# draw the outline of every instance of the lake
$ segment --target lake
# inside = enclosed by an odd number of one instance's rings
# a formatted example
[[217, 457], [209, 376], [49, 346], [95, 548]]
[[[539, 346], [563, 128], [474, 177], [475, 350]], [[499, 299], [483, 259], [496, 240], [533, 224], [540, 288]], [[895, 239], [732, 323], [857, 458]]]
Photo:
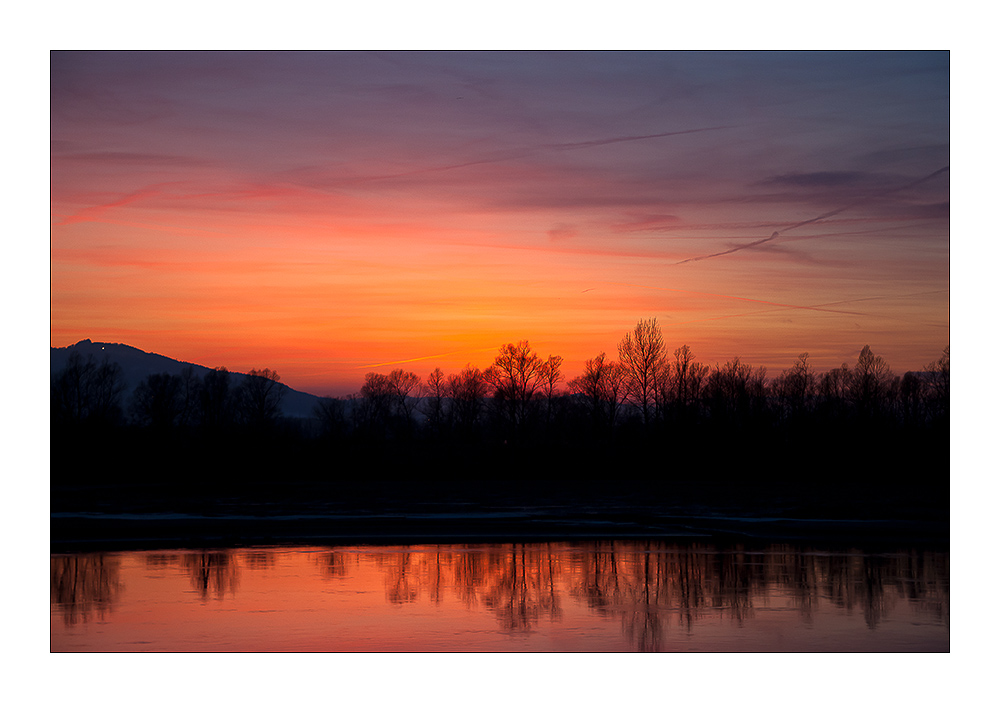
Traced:
[[817, 549], [785, 544], [752, 546], [620, 540], [614, 541], [384, 546], [379, 545], [116, 551], [51, 555], [51, 648], [53, 652], [194, 651], [367, 651], [744, 652], [842, 651], [949, 652], [949, 554], [945, 551], [921, 548], [877, 550]]

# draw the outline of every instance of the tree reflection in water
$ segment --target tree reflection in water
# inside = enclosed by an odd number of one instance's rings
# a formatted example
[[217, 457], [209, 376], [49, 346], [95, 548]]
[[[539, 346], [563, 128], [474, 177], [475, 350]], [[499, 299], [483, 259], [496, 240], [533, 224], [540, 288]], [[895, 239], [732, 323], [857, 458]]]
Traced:
[[[504, 631], [526, 633], [535, 630], [541, 622], [560, 622], [570, 599], [609, 619], [618, 620], [629, 646], [641, 651], [658, 651], [670, 645], [666, 635], [672, 627], [689, 634], [702, 622], [728, 620], [740, 628], [765, 607], [796, 611], [803, 624], [810, 624], [823, 603], [862, 616], [869, 629], [876, 629], [900, 605], [907, 602], [947, 626], [949, 615], [948, 552], [908, 551], [894, 553], [816, 552], [781, 544], [754, 550], [698, 544], [607, 541], [578, 544], [431, 545], [416, 547], [336, 548], [297, 554], [293, 549], [279, 560], [293, 570], [297, 559], [326, 578], [341, 581], [380, 573], [386, 601], [400, 608], [422, 600], [446, 609], [456, 602], [470, 611], [488, 610]], [[112, 610], [124, 587], [120, 574], [120, 554], [52, 556], [51, 560], [51, 601], [68, 626]], [[202, 599], [236, 597], [240, 582], [240, 570], [263, 571], [276, 569], [278, 550], [212, 550], [146, 554], [142, 559], [146, 571], [180, 570]]]
[[699, 620], [725, 618], [741, 627], [774, 598], [788, 599], [804, 623], [811, 623], [822, 596], [849, 612], [860, 608], [868, 626], [873, 629], [902, 600], [917, 601], [947, 624], [947, 554], [908, 553], [889, 555], [811, 553], [782, 544], [750, 552], [738, 546], [726, 549], [697, 544], [680, 546], [657, 543], [598, 542], [587, 545], [520, 544], [426, 548], [373, 556], [385, 574], [386, 598], [394, 603], [415, 602], [426, 595], [437, 604], [448, 590], [468, 608], [483, 607], [494, 613], [500, 626], [511, 631], [530, 631], [543, 616], [557, 622], [562, 614], [561, 594], [566, 594], [605, 616], [620, 619], [625, 636], [641, 652], [662, 650], [666, 628], [677, 626], [690, 633]]
[[544, 552], [535, 545], [514, 544], [504, 546], [488, 554], [489, 564], [481, 593], [484, 606], [496, 614], [499, 623], [504, 629], [513, 631], [530, 630], [543, 614], [550, 620], [558, 620], [560, 616], [560, 605], [554, 581], [555, 569], [550, 548], [549, 552]]
[[338, 550], [324, 553], [318, 556], [318, 560], [321, 572], [324, 576], [342, 579], [348, 575], [348, 559], [349, 555], [342, 551]]
[[116, 555], [95, 554], [88, 555], [52, 556], [50, 560], [50, 600], [61, 612], [66, 625], [74, 625], [80, 622], [88, 622], [95, 611], [102, 620], [106, 613], [112, 611], [124, 587], [120, 574], [120, 558]]
[[191, 585], [196, 589], [203, 599], [207, 599], [210, 594], [221, 600], [228, 594], [232, 596], [236, 594], [239, 581], [239, 573], [234, 552], [230, 550], [209, 551], [205, 551], [185, 553], [182, 558], [182, 566], [188, 573]]
[[445, 546], [426, 549], [374, 554], [372, 559], [385, 574], [386, 599], [395, 604], [412, 602], [425, 595], [435, 604], [440, 604], [450, 591], [469, 609], [481, 606], [493, 612], [504, 630], [529, 630], [543, 613], [550, 618], [558, 618], [560, 612], [558, 588], [555, 577], [558, 573], [557, 560], [550, 544], [547, 550], [536, 545], [514, 545], [510, 544], [477, 548]]

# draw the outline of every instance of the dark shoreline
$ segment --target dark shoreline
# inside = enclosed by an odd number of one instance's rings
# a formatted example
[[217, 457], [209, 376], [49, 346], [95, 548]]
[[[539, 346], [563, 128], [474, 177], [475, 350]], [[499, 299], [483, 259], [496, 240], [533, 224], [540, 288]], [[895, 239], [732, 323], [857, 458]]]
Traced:
[[558, 541], [637, 540], [747, 544], [785, 542], [834, 548], [929, 547], [948, 549], [950, 527], [947, 492], [921, 486], [676, 482], [608, 481], [521, 481], [382, 481], [262, 483], [230, 488], [204, 486], [195, 494], [189, 486], [170, 484], [114, 484], [52, 487], [50, 548], [53, 553], [112, 550], [290, 545], [485, 543]]

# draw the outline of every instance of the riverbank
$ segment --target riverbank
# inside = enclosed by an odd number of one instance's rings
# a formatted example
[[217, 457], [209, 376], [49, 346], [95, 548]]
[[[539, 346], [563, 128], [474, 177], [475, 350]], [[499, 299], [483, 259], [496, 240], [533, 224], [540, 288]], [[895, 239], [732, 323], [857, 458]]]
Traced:
[[717, 540], [749, 542], [757, 540], [862, 545], [949, 544], [948, 487], [825, 484], [602, 481], [358, 481], [249, 484], [235, 488], [165, 484], [54, 485], [51, 496], [50, 544], [53, 552], [116, 548], [121, 549], [236, 546], [278, 544], [531, 542], [557, 540], [631, 539]]

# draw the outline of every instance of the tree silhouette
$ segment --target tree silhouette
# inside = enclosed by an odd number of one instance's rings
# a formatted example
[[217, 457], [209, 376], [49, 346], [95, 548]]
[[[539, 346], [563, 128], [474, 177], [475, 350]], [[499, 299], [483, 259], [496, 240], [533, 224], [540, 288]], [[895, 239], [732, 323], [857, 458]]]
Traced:
[[753, 367], [740, 361], [737, 357], [722, 366], [718, 366], [708, 379], [707, 386], [713, 417], [728, 424], [744, 425], [754, 412], [759, 411], [765, 399], [766, 375], [766, 367]]
[[121, 398], [125, 387], [121, 366], [106, 359], [98, 364], [90, 354], [85, 361], [75, 349], [69, 356], [66, 367], [53, 378], [51, 389], [51, 410], [53, 421], [73, 426], [82, 424], [106, 426], [116, 424], [122, 420]]
[[661, 332], [655, 318], [647, 320], [640, 320], [634, 329], [626, 334], [618, 345], [619, 359], [625, 374], [627, 398], [641, 411], [644, 424], [649, 424], [657, 390], [658, 374], [662, 368], [664, 357], [664, 344]]
[[901, 408], [903, 424], [907, 427], [918, 427], [925, 422], [927, 413], [927, 404], [926, 400], [927, 392], [926, 384], [919, 374], [914, 372], [906, 372], [901, 379], [899, 386], [899, 397]]
[[394, 408], [397, 414], [405, 420], [408, 426], [412, 418], [414, 408], [419, 401], [418, 397], [412, 395], [420, 389], [420, 379], [416, 374], [399, 369], [393, 369], [387, 378], [392, 395]]
[[493, 363], [484, 374], [487, 384], [492, 387], [494, 401], [515, 438], [519, 435], [526, 423], [534, 394], [545, 382], [546, 363], [533, 351], [525, 339], [516, 344], [504, 344]]
[[849, 399], [853, 373], [847, 363], [843, 363], [840, 367], [832, 369], [821, 375], [818, 387], [820, 408], [825, 419], [842, 419], [846, 412]]
[[136, 387], [133, 393], [131, 405], [132, 416], [137, 423], [161, 431], [174, 427], [183, 410], [183, 399], [181, 394], [182, 380], [180, 376], [162, 373], [150, 375]]
[[367, 432], [377, 434], [384, 439], [392, 412], [395, 395], [392, 385], [387, 375], [375, 372], [370, 372], [365, 375], [365, 380], [360, 392], [361, 401], [356, 408], [356, 424], [364, 428]]
[[470, 364], [457, 374], [448, 375], [448, 390], [451, 400], [450, 412], [453, 424], [460, 434], [466, 437], [470, 436], [478, 425], [485, 405], [485, 400], [488, 388], [482, 371]]
[[345, 403], [341, 398], [328, 397], [320, 398], [313, 410], [313, 416], [318, 421], [320, 435], [330, 439], [339, 439], [346, 435], [347, 429], [347, 423], [345, 409]]
[[883, 358], [874, 354], [866, 344], [860, 353], [851, 378], [850, 391], [860, 417], [868, 419], [882, 415], [890, 398], [893, 386], [897, 381], [888, 365]]
[[234, 418], [235, 405], [233, 395], [230, 389], [230, 372], [223, 366], [211, 370], [206, 373], [199, 389], [199, 409], [202, 428], [216, 430], [230, 426]]
[[947, 426], [950, 408], [950, 347], [946, 347], [940, 358], [923, 368], [927, 379], [927, 401], [932, 419]]
[[[641, 320], [622, 339], [615, 362], [603, 352], [585, 362], [583, 373], [567, 383], [571, 396], [561, 390], [563, 359], [555, 354], [542, 359], [526, 341], [503, 345], [485, 373], [472, 365], [448, 377], [437, 367], [421, 387], [418, 375], [401, 369], [367, 374], [359, 395], [318, 401], [312, 418], [279, 418], [284, 387], [276, 371], [252, 369], [237, 388], [225, 366], [209, 370], [200, 381], [191, 365], [178, 374], [153, 374], [142, 380], [130, 395], [128, 423], [121, 412], [123, 372], [116, 364], [71, 352], [66, 366], [51, 375], [52, 475], [58, 481], [125, 481], [136, 472], [129, 460], [147, 451], [151, 476], [179, 475], [190, 465], [186, 479], [230, 480], [223, 466], [241, 465], [255, 469], [243, 475], [253, 481], [266, 476], [267, 459], [299, 450], [331, 452], [330, 438], [347, 461], [372, 455], [411, 459], [431, 476], [456, 477], [469, 457], [509, 442], [518, 451], [484, 453], [491, 465], [516, 466], [523, 476], [567, 477], [577, 475], [568, 464], [668, 449], [679, 466], [710, 453], [725, 453], [726, 467], [736, 467], [730, 459], [767, 462], [784, 479], [800, 480], [796, 469], [815, 447], [830, 447], [816, 457], [817, 464], [857, 477], [851, 457], [863, 456], [868, 464], [878, 464], [880, 480], [891, 481], [890, 461], [926, 476], [947, 465], [950, 350], [922, 369], [896, 378], [886, 362], [865, 345], [855, 362], [817, 374], [807, 352], [768, 383], [765, 370], [735, 358], [710, 370], [683, 344], [668, 359], [656, 319]], [[630, 477], [662, 475], [662, 461], [656, 469], [627, 468]], [[104, 461], [83, 467], [78, 457], [101, 451]], [[416, 424], [413, 410], [420, 409], [428, 421]], [[300, 469], [298, 475], [312, 477], [314, 469]]]
[[679, 416], [686, 416], [688, 408], [700, 397], [705, 380], [709, 372], [708, 367], [695, 360], [695, 356], [688, 345], [683, 345], [674, 351], [674, 359], [669, 376], [671, 383], [671, 399], [675, 404]]
[[772, 386], [776, 395], [780, 400], [786, 413], [792, 416], [799, 417], [807, 410], [807, 405], [815, 393], [816, 379], [808, 362], [809, 354], [805, 352], [799, 355], [798, 359], [791, 369], [783, 370]]
[[568, 383], [570, 390], [580, 395], [588, 408], [590, 416], [595, 428], [610, 430], [616, 422], [619, 408], [624, 399], [625, 376], [622, 367], [614, 362], [607, 361], [605, 352], [601, 352], [598, 356], [585, 361], [585, 372]]
[[547, 427], [551, 424], [553, 413], [553, 404], [557, 394], [556, 385], [564, 378], [560, 368], [564, 359], [560, 356], [556, 356], [550, 355], [543, 365], [541, 373], [542, 379], [540, 390], [545, 399], [545, 423]]
[[442, 431], [445, 420], [445, 400], [448, 396], [448, 387], [447, 380], [441, 369], [437, 367], [429, 374], [425, 385], [427, 397], [426, 415], [434, 432], [438, 433]]
[[254, 428], [265, 428], [273, 426], [274, 422], [281, 416], [280, 404], [286, 390], [285, 386], [279, 383], [281, 376], [275, 371], [266, 368], [262, 370], [253, 369], [246, 375], [240, 389], [239, 399], [240, 413], [244, 423]]
[[195, 374], [194, 366], [187, 365], [178, 376], [179, 384], [179, 401], [181, 410], [177, 420], [178, 424], [186, 427], [194, 424], [198, 421], [199, 405], [202, 382]]

